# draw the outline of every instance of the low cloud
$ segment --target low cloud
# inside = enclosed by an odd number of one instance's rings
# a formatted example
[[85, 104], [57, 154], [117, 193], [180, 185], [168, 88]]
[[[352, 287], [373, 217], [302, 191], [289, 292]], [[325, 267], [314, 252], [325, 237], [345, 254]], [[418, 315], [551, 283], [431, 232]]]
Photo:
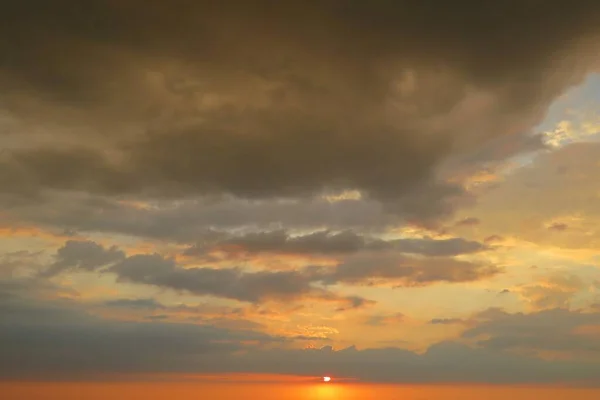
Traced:
[[146, 298], [142, 299], [120, 299], [105, 301], [104, 306], [111, 308], [123, 308], [127, 309], [148, 310], [160, 310], [166, 308], [164, 305], [151, 298]]
[[49, 266], [41, 275], [47, 277], [73, 268], [85, 271], [94, 271], [109, 272], [115, 274], [118, 280], [186, 292], [201, 296], [212, 296], [253, 303], [268, 301], [279, 301], [279, 302], [309, 298], [338, 304], [339, 310], [357, 308], [372, 304], [371, 301], [355, 296], [339, 296], [325, 289], [312, 284], [319, 280], [306, 271], [245, 271], [240, 268], [224, 268], [220, 269], [207, 267], [185, 268], [178, 265], [174, 259], [164, 257], [158, 254], [141, 254], [125, 257], [123, 252], [113, 247], [107, 248], [90, 241], [68, 241], [57, 252], [58, 261]]
[[489, 244], [503, 241], [504, 239], [502, 236], [498, 235], [492, 235], [485, 238], [484, 241], [485, 244]]
[[558, 223], [558, 222], [550, 225], [547, 229], [549, 230], [561, 232], [566, 231], [569, 227], [567, 224], [563, 223]]
[[376, 201], [364, 199], [331, 202], [320, 198], [308, 200], [283, 201], [276, 199], [252, 201], [227, 197], [212, 198], [208, 197], [185, 198], [179, 201], [156, 200], [139, 202], [133, 201], [121, 201], [108, 197], [101, 197], [79, 192], [53, 192], [37, 198], [17, 199], [0, 194], [0, 202], [10, 214], [10, 221], [30, 224], [62, 232], [66, 229], [78, 232], [97, 232], [111, 234], [115, 233], [145, 238], [187, 243], [196, 242], [210, 230], [225, 231], [237, 228], [250, 228], [268, 230], [280, 225], [290, 229], [307, 230], [321, 230], [325, 227], [332, 230], [383, 231], [386, 227], [402, 223], [402, 219], [389, 213]]
[[456, 226], [475, 226], [480, 224], [481, 223], [480, 219], [479, 219], [475, 217], [469, 217], [464, 219], [463, 219], [456, 222], [455, 225]]
[[110, 267], [108, 271], [115, 273], [120, 281], [126, 281], [183, 291], [202, 296], [208, 295], [248, 302], [257, 302], [269, 300], [287, 301], [304, 297], [318, 297], [327, 294], [311, 286], [310, 278], [296, 271], [278, 271], [246, 272], [236, 268], [221, 269], [207, 268], [183, 268], [179, 266], [172, 260], [164, 258], [156, 253], [152, 255], [134, 255]]
[[[218, 328], [209, 324], [198, 325], [162, 322], [160, 314], [150, 322], [134, 322], [101, 318], [88, 314], [82, 304], [65, 300], [41, 300], [35, 297], [39, 281], [0, 282], [0, 350], [4, 356], [0, 367], [0, 377], [7, 379], [90, 379], [104, 373], [124, 376], [128, 374], [172, 372], [189, 373], [222, 373], [226, 372], [299, 374], [313, 376], [327, 373], [369, 382], [419, 383], [452, 382], [503, 383], [597, 383], [598, 358], [585, 361], [570, 361], [563, 358], [547, 361], [528, 355], [510, 353], [510, 349], [550, 350], [598, 352], [597, 340], [592, 336], [580, 335], [577, 331], [590, 331], [586, 327], [600, 324], [600, 313], [562, 310], [553, 310], [530, 314], [512, 314], [496, 309], [491, 309], [473, 316], [470, 327], [463, 335], [463, 340], [476, 341], [477, 347], [445, 341], [432, 345], [422, 355], [394, 347], [379, 349], [358, 349], [354, 346], [336, 351], [330, 346], [319, 349], [297, 350], [286, 347], [293, 338], [283, 338], [249, 330]], [[115, 304], [133, 306], [150, 304], [147, 298], [143, 302], [121, 301]], [[13, 300], [7, 302], [1, 293], [8, 293]], [[312, 326], [312, 330], [325, 329]], [[299, 335], [296, 340], [306, 340]]]
[[115, 247], [106, 248], [92, 241], [79, 241], [69, 240], [57, 251], [56, 260], [50, 267], [43, 272], [43, 276], [52, 276], [64, 271], [71, 270], [93, 271], [125, 258], [125, 253]]
[[436, 319], [432, 319], [429, 323], [435, 325], [450, 325], [461, 324], [465, 322], [461, 319], [457, 318], [434, 318]]
[[369, 317], [365, 320], [366, 325], [373, 326], [386, 326], [400, 324], [405, 321], [405, 316], [401, 313], [395, 313], [397, 314], [385, 315], [373, 315]]
[[550, 354], [573, 358], [579, 357], [586, 360], [600, 360], [600, 344], [596, 338], [577, 334], [577, 330], [584, 326], [600, 325], [600, 313], [560, 308], [555, 308], [535, 312], [530, 314], [522, 313], [512, 314], [499, 309], [490, 309], [475, 315], [468, 323], [473, 325], [462, 334], [463, 338], [476, 341], [478, 345], [484, 348], [496, 350], [514, 350], [539, 355], [545, 355]]
[[360, 251], [378, 252], [385, 251], [396, 251], [404, 253], [435, 257], [435, 256], [446, 257], [479, 252], [489, 249], [484, 245], [478, 242], [460, 238], [442, 239], [437, 240], [429, 238], [385, 240], [358, 234], [352, 231], [333, 232], [324, 230], [304, 235], [292, 235], [282, 230], [255, 233], [250, 233], [240, 236], [229, 236], [224, 233], [213, 233], [213, 240], [207, 240], [185, 251], [185, 255], [201, 255], [212, 249], [235, 252], [289, 254], [307, 254], [342, 255], [356, 253]]
[[442, 258], [424, 259], [399, 255], [386, 254], [376, 257], [360, 256], [348, 259], [334, 268], [322, 267], [313, 268], [314, 276], [326, 284], [344, 283], [349, 284], [395, 286], [423, 286], [438, 283], [450, 283], [475, 281], [490, 278], [503, 272], [500, 267], [489, 264], [480, 264], [448, 258]]
[[241, 330], [235, 331], [208, 326], [174, 323], [116, 321], [92, 316], [79, 304], [66, 301], [43, 301], [32, 298], [28, 288], [24, 288], [11, 302], [0, 302], [0, 311], [3, 316], [0, 320], [0, 350], [3, 355], [3, 361], [0, 365], [0, 375], [4, 378], [44, 379], [65, 378], [77, 379], [81, 374], [142, 372], [191, 371], [190, 358], [210, 359], [245, 348], [242, 342], [253, 341], [257, 343], [282, 342], [282, 338], [274, 338], [262, 333]]
[[[307, 266], [295, 270], [273, 271], [249, 271], [239, 268], [182, 267], [173, 259], [156, 254], [141, 254], [125, 257], [123, 252], [113, 247], [107, 248], [90, 241], [75, 242], [68, 241], [57, 253], [58, 261], [51, 265], [41, 275], [48, 276], [74, 268], [85, 271], [101, 271], [115, 274], [119, 281], [136, 283], [182, 291], [201, 296], [212, 296], [254, 303], [269, 301], [287, 301], [308, 298], [340, 303], [339, 310], [361, 307], [373, 303], [358, 296], [338, 296], [326, 287], [338, 283], [357, 285], [420, 286], [443, 282], [451, 283], [475, 281], [492, 277], [503, 271], [498, 267], [441, 257], [427, 258], [412, 257], [399, 254], [359, 255], [346, 258], [336, 266]], [[88, 250], [90, 258], [85, 257]]]

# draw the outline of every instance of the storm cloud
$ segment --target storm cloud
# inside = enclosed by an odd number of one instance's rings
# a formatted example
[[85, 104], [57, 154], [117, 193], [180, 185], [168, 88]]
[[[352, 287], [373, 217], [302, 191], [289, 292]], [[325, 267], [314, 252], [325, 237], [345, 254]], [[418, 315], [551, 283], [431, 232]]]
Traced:
[[11, 4], [3, 18], [2, 37], [19, 36], [20, 42], [2, 41], [0, 51], [11, 55], [1, 64], [0, 75], [10, 120], [17, 126], [28, 126], [27, 114], [61, 127], [59, 137], [80, 126], [80, 135], [67, 137], [60, 148], [33, 138], [29, 143], [12, 145], [0, 166], [0, 180], [5, 190], [31, 194], [41, 189], [80, 190], [96, 193], [165, 196], [223, 193], [245, 198], [293, 197], [311, 195], [326, 190], [356, 189], [389, 205], [396, 212], [408, 212], [420, 220], [447, 215], [464, 193], [462, 186], [442, 180], [435, 169], [446, 160], [472, 150], [499, 136], [523, 134], [537, 123], [552, 100], [596, 65], [588, 46], [595, 35], [600, 8], [590, 2], [575, 3], [564, 9], [557, 3], [507, 1], [492, 7], [469, 1], [428, 7], [425, 3], [377, 1], [370, 3], [328, 1], [306, 5], [301, 2], [239, 2], [217, 6], [183, 1], [171, 3], [133, 1], [122, 7], [108, 1], [95, 0], [84, 6], [67, 0], [51, 5], [29, 1]]

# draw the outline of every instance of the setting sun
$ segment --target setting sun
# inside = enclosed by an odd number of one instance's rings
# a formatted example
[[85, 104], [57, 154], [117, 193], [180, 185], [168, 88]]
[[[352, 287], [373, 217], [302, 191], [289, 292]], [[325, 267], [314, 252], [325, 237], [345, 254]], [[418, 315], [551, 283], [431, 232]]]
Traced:
[[325, 376], [324, 378], [323, 376], [323, 381], [325, 382], [329, 382], [331, 381], [331, 377], [327, 376]]

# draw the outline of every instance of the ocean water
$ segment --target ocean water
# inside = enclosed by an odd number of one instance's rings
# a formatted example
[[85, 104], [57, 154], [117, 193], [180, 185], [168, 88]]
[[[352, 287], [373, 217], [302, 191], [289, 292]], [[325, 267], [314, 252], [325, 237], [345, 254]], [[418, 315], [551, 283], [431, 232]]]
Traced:
[[270, 400], [332, 400], [336, 399], [353, 400], [528, 400], [536, 399], [553, 400], [600, 400], [600, 389], [553, 387], [535, 387], [444, 385], [421, 386], [364, 384], [348, 383], [341, 384], [309, 383], [277, 383], [269, 384], [247, 383], [204, 383], [157, 382], [151, 383], [112, 382], [104, 383], [100, 382], [86, 383], [6, 382], [0, 384], [0, 399], [5, 400], [183, 400], [241, 400], [245, 399]]

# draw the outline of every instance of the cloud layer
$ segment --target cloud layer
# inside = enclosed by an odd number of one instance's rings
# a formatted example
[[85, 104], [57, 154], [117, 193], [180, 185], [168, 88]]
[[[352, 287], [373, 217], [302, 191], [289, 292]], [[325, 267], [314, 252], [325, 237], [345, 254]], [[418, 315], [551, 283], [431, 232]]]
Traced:
[[598, 370], [599, 219], [597, 177], [600, 147], [594, 141], [600, 125], [590, 117], [578, 127], [564, 120], [547, 132], [536, 131], [557, 119], [557, 108], [577, 108], [572, 89], [600, 69], [600, 3], [527, 0], [435, 2], [431, 0], [194, 2], [186, 0], [90, 0], [21, 1], [8, 3], [0, 14], [0, 353], [0, 377], [40, 378], [114, 372], [253, 372], [307, 374], [331, 373], [373, 381], [400, 382], [468, 381], [506, 383], [586, 381]]
[[[422, 218], [449, 213], [447, 201], [462, 196], [461, 186], [441, 180], [435, 170], [445, 160], [476, 149], [490, 139], [527, 132], [540, 118], [551, 101], [595, 64], [587, 47], [596, 34], [592, 28], [600, 13], [589, 1], [559, 11], [554, 4], [536, 8], [535, 3], [508, 2], [492, 7], [467, 1], [435, 7], [435, 11], [417, 3], [397, 4], [378, 2], [368, 5], [332, 1], [306, 7], [296, 2], [270, 5], [266, 15], [243, 2], [217, 7], [186, 3], [172, 4], [133, 2], [124, 7], [98, 0], [84, 8], [69, 0], [51, 8], [38, 4], [34, 11], [24, 5], [12, 5], [10, 21], [2, 25], [5, 38], [21, 32], [21, 45], [4, 42], [2, 52], [12, 54], [1, 70], [9, 117], [26, 125], [27, 113], [36, 117], [35, 123], [60, 123], [56, 136], [68, 135], [65, 118], [84, 125], [89, 141], [68, 136], [62, 146], [33, 143], [11, 146], [0, 168], [4, 190], [31, 194], [41, 189], [80, 190], [102, 193], [151, 194], [170, 197], [186, 193], [226, 193], [241, 197], [303, 196], [327, 189], [357, 189], [381, 201], [395, 203], [391, 208]], [[59, 57], [52, 49], [68, 49]], [[109, 117], [115, 123], [101, 123]]]
[[[552, 383], [574, 380], [593, 383], [595, 377], [594, 364], [581, 361], [566, 361], [550, 362], [500, 352], [497, 347], [505, 340], [485, 341], [483, 348], [476, 349], [457, 343], [443, 342], [431, 347], [423, 355], [395, 348], [358, 350], [354, 347], [334, 351], [331, 347], [308, 350], [271, 350], [267, 345], [287, 340], [251, 331], [235, 331], [204, 325], [152, 322], [109, 321], [86, 314], [79, 305], [65, 301], [40, 303], [31, 298], [31, 282], [1, 287], [2, 294], [12, 299], [11, 303], [4, 303], [1, 309], [5, 316], [0, 323], [1, 348], [4, 356], [0, 371], [2, 378], [88, 379], [107, 373], [180, 372], [212, 373], [217, 372], [246, 372], [299, 374], [313, 376], [328, 372], [365, 381], [415, 383], [465, 381], [487, 383]], [[490, 310], [477, 316], [478, 324], [465, 333], [466, 337], [487, 334], [512, 337], [511, 344], [529, 346], [528, 333], [531, 329], [538, 333], [547, 329], [540, 321], [551, 324], [554, 318], [569, 322], [567, 329], [600, 321], [597, 313], [585, 314], [558, 310], [533, 316], [515, 315]], [[577, 348], [595, 352], [584, 343], [548, 335], [555, 339], [540, 343], [541, 348]]]

